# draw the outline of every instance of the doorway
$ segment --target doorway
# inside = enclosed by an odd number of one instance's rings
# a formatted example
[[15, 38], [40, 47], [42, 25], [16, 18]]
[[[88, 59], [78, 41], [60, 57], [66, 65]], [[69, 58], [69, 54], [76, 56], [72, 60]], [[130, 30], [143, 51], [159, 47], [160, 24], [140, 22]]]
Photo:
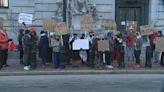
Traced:
[[115, 0], [116, 2], [116, 18], [115, 16], [116, 20], [115, 18], [117, 25], [117, 29], [122, 33], [126, 33], [126, 25], [127, 21], [136, 21], [137, 25], [137, 29], [139, 32], [139, 27], [142, 25], [147, 25], [148, 23], [149, 4], [149, 0]]

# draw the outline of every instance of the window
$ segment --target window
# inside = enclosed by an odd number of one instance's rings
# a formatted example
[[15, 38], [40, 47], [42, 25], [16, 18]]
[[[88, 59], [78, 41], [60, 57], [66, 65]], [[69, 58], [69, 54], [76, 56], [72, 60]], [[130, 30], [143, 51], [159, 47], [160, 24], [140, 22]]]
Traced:
[[8, 7], [9, 6], [9, 2], [8, 1], [10, 0], [0, 0], [0, 7]]

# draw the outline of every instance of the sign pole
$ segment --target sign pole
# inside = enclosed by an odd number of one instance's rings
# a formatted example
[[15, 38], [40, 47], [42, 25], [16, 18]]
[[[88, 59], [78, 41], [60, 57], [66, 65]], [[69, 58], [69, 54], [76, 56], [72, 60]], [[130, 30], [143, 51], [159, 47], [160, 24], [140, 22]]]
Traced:
[[26, 26], [25, 22], [21, 23], [23, 24], [26, 30], [27, 30], [27, 26]]

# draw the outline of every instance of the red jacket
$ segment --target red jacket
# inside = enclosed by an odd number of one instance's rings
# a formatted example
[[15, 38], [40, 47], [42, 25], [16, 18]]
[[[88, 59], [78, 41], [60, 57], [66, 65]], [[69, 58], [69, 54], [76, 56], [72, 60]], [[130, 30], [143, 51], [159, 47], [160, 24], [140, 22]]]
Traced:
[[126, 36], [125, 38], [125, 42], [127, 46], [134, 46], [134, 42], [131, 40], [130, 40], [129, 36]]
[[150, 46], [156, 45], [155, 44], [154, 42], [155, 38], [155, 34], [150, 34], [149, 36], [150, 42]]
[[0, 32], [0, 44], [1, 50], [8, 50], [8, 38], [7, 33], [5, 34], [2, 32]]

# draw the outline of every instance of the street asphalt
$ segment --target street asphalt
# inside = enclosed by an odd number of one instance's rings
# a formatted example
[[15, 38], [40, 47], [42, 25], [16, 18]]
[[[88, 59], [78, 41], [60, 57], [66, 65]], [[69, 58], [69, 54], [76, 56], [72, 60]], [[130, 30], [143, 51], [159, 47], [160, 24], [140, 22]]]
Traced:
[[145, 74], [133, 74], [129, 75], [125, 74], [118, 74], [116, 75], [112, 74], [110, 75], [51, 75], [45, 76], [47, 75], [37, 76], [1, 76], [0, 79], [0, 92], [162, 92], [164, 80], [164, 75], [156, 74], [157, 75]]

